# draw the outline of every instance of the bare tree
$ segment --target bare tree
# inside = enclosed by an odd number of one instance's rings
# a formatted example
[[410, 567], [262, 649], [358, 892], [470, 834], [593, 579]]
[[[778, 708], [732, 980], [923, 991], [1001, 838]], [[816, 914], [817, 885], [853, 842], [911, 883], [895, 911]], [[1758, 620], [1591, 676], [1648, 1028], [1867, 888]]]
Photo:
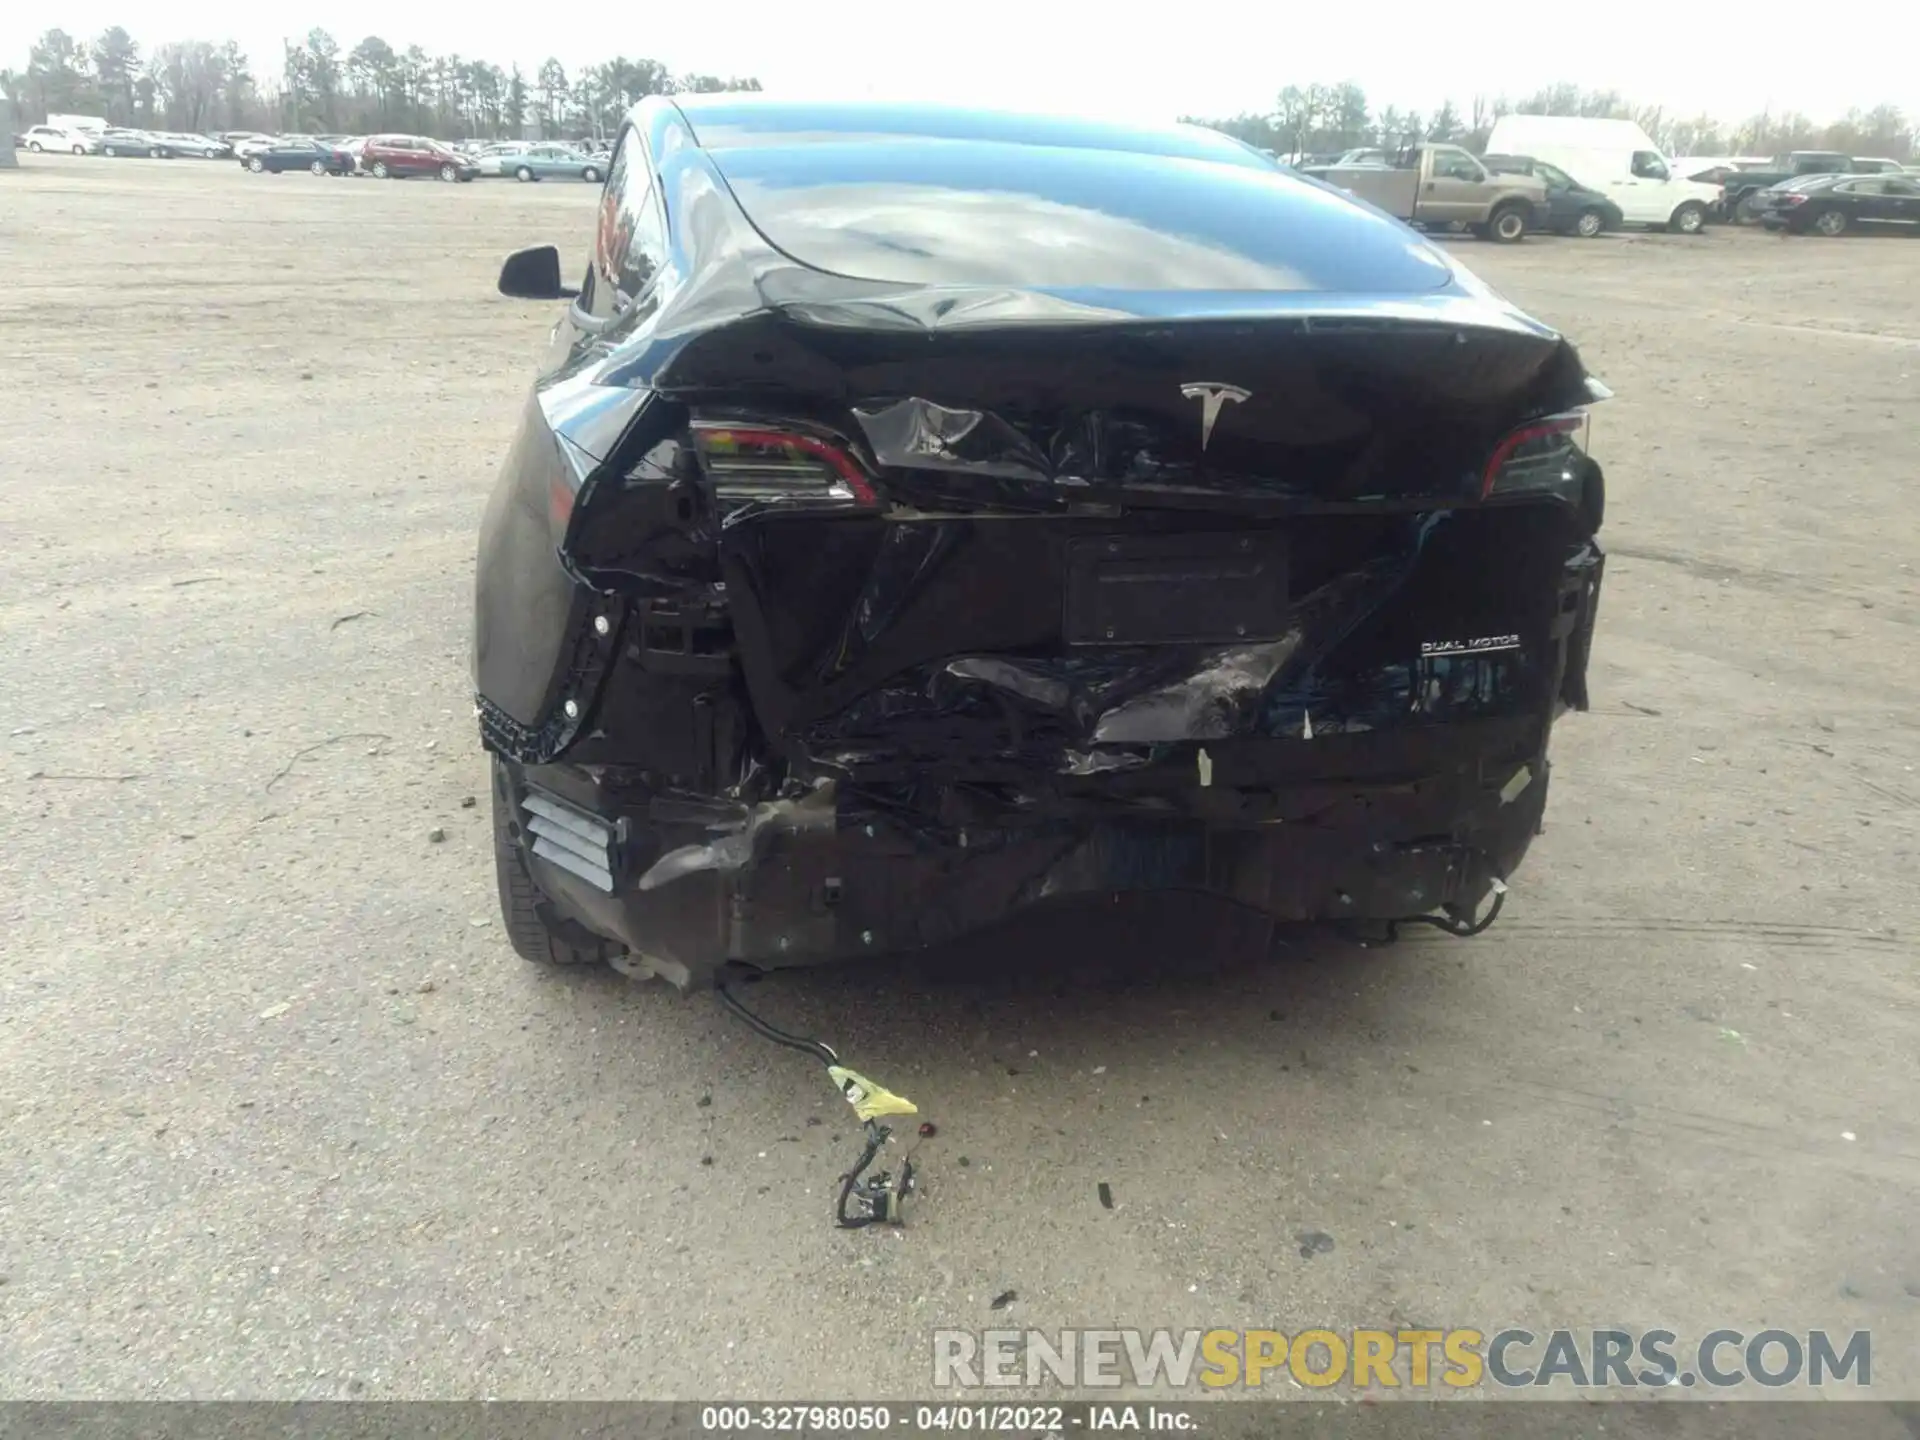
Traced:
[[203, 39], [167, 43], [156, 48], [146, 74], [154, 83], [156, 99], [169, 129], [194, 132], [210, 125], [226, 87], [227, 74], [222, 51]]

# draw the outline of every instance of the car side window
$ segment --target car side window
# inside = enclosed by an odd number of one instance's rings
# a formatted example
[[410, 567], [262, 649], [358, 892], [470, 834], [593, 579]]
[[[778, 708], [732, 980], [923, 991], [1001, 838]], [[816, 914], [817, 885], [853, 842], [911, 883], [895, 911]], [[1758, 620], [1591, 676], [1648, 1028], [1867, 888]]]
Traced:
[[1639, 178], [1665, 181], [1670, 178], [1669, 172], [1661, 157], [1655, 152], [1647, 151], [1637, 151], [1632, 154], [1631, 173]]
[[1486, 178], [1486, 171], [1472, 156], [1461, 150], [1441, 147], [1434, 151], [1434, 174], [1440, 177], [1476, 182]]
[[1899, 179], [1888, 179], [1884, 184], [1884, 193], [1905, 197], [1911, 197], [1920, 196], [1920, 186], [1913, 182]]
[[589, 312], [608, 317], [644, 299], [666, 257], [665, 231], [656, 195], [651, 165], [638, 130], [628, 129], [621, 141], [602, 195]]

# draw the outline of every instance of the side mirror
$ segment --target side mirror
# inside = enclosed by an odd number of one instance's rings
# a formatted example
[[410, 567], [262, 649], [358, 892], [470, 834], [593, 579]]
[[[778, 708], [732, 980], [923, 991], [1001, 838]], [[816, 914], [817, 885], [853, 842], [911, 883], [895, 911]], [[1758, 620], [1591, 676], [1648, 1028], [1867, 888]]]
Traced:
[[571, 299], [578, 295], [578, 290], [563, 285], [558, 251], [554, 246], [541, 246], [515, 252], [503, 263], [497, 286], [500, 293], [510, 297], [537, 300]]

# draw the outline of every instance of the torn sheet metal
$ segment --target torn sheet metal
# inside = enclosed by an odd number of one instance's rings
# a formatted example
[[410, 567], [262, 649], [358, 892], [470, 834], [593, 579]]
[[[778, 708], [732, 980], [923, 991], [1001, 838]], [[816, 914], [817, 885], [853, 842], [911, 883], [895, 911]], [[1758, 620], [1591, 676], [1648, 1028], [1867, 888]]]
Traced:
[[914, 396], [878, 407], [853, 406], [854, 415], [878, 463], [885, 466], [957, 471], [1039, 481], [1050, 479], [1054, 467], [1031, 440], [996, 415], [976, 409], [959, 409]]

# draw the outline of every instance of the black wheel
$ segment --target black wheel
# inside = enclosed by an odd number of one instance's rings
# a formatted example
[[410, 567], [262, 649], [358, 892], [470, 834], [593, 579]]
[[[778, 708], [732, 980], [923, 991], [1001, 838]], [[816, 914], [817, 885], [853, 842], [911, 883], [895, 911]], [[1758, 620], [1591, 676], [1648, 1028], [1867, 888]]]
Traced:
[[[103, 156], [111, 158], [116, 157], [117, 151], [114, 146], [108, 145], [102, 147], [102, 152]], [[75, 153], [79, 153], [77, 149]]]
[[157, 146], [149, 149], [148, 153], [150, 158], [164, 158], [166, 152]]
[[376, 161], [371, 168], [371, 172], [375, 178], [384, 179], [388, 178], [390, 173], [388, 167], [384, 161]]
[[84, 145], [76, 145], [71, 148], [74, 155], [83, 156], [87, 153]]
[[263, 159], [256, 155], [246, 161], [247, 168], [254, 174], [263, 173], [266, 167]]
[[602, 177], [600, 172], [595, 166], [586, 166], [582, 173], [582, 178], [586, 183], [595, 184], [600, 183]]
[[492, 809], [497, 888], [503, 922], [512, 947], [522, 958], [538, 964], [556, 966], [590, 966], [607, 964], [625, 948], [555, 914], [551, 903], [531, 878], [521, 846], [511, 781], [501, 763], [493, 762]]
[[1812, 221], [1812, 227], [1823, 236], [1836, 237], [1844, 233], [1848, 227], [1849, 219], [1845, 212], [1836, 208], [1829, 208], [1818, 213]]
[[530, 168], [525, 165], [520, 165], [515, 172], [515, 178], [522, 183], [531, 182], [535, 178]]
[[31, 152], [36, 153], [43, 153], [44, 147], [40, 141], [35, 140], [30, 142], [28, 147]]
[[328, 172], [328, 167], [326, 162], [322, 160], [317, 159], [310, 163], [310, 172], [317, 176], [325, 176]]
[[1593, 238], [1599, 236], [1605, 230], [1605, 218], [1602, 212], [1597, 209], [1590, 209], [1581, 212], [1576, 220], [1574, 228], [1576, 234], [1582, 238]]
[[1527, 229], [1527, 218], [1525, 212], [1519, 205], [1504, 204], [1496, 208], [1486, 225], [1486, 235], [1497, 243], [1509, 244], [1517, 242], [1523, 238]]
[[1683, 204], [1674, 211], [1669, 222], [1669, 229], [1675, 233], [1690, 235], [1701, 233], [1705, 226], [1706, 220], [1705, 207], [1699, 203], [1690, 201]]

